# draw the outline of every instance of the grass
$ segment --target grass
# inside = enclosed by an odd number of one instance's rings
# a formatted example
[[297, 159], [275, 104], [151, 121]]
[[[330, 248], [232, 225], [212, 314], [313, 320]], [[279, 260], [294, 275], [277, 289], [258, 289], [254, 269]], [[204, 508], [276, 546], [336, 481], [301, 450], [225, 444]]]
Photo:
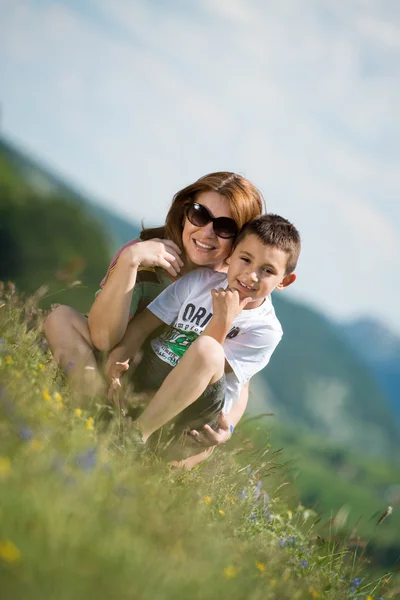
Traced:
[[313, 598], [340, 599], [358, 598], [378, 600], [395, 598], [396, 590], [389, 576], [376, 580], [369, 580], [368, 565], [342, 542], [318, 540], [316, 533], [317, 515], [305, 506], [290, 504], [284, 473], [279, 464], [280, 456], [268, 443], [258, 451], [233, 442], [214, 452], [211, 458], [200, 467], [190, 472], [176, 471], [150, 454], [138, 458], [135, 447], [116, 418], [106, 430], [98, 417], [98, 406], [88, 410], [77, 407], [42, 343], [40, 328], [42, 316], [36, 307], [37, 298], [19, 299], [12, 287], [0, 292], [0, 584], [3, 598], [55, 599], [126, 598], [150, 600], [175, 598], [272, 600]]

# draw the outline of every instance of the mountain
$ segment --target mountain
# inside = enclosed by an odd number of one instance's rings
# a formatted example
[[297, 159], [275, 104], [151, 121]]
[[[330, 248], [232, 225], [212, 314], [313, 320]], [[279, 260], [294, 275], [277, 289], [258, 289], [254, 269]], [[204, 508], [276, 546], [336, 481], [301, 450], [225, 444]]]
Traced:
[[137, 236], [141, 228], [137, 224], [132, 223], [101, 206], [93, 200], [84, 195], [71, 184], [52, 172], [52, 170], [43, 165], [40, 161], [25, 151], [20, 149], [12, 142], [3, 135], [0, 135], [0, 157], [8, 163], [26, 185], [39, 194], [45, 197], [59, 196], [68, 199], [90, 213], [102, 226], [108, 237], [112, 253], [124, 244]]
[[[285, 300], [280, 293], [274, 293], [273, 301], [277, 315], [283, 326], [284, 336], [267, 367], [254, 380], [256, 395], [265, 397], [264, 412], [273, 411], [281, 421], [321, 433], [331, 440], [370, 454], [387, 454], [398, 448], [400, 436], [400, 425], [393, 417], [393, 410], [383, 389], [369, 368], [354, 350], [339, 327], [323, 315], [305, 305]], [[259, 397], [256, 410], [260, 410]]]
[[400, 419], [400, 337], [388, 330], [388, 328], [373, 320], [363, 319], [342, 325], [342, 328], [353, 350], [370, 370], [378, 383], [388, 396], [393, 409]]

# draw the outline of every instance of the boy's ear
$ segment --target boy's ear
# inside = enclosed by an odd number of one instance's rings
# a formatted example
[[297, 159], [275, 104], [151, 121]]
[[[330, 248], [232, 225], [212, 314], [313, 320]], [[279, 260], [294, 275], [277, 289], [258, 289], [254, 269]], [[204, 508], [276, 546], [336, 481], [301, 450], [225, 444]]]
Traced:
[[286, 288], [292, 284], [296, 281], [296, 274], [294, 273], [292, 273], [288, 275], [284, 277], [284, 278], [281, 282], [276, 288], [278, 290], [282, 290]]

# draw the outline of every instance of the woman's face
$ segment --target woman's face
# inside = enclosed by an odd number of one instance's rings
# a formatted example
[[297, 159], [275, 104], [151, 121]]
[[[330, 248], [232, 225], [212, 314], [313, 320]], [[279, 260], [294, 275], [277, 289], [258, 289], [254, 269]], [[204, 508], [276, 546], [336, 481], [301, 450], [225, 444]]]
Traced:
[[[213, 224], [211, 221], [202, 227], [195, 226], [185, 217], [184, 227], [182, 237], [183, 244], [188, 260], [188, 267], [201, 266], [205, 266], [217, 270], [225, 269], [225, 261], [232, 249], [233, 239], [225, 239], [217, 236], [213, 229]], [[232, 218], [229, 201], [223, 196], [213, 191], [208, 191], [197, 194], [196, 202], [206, 207], [214, 218], [223, 217], [227, 217]]]

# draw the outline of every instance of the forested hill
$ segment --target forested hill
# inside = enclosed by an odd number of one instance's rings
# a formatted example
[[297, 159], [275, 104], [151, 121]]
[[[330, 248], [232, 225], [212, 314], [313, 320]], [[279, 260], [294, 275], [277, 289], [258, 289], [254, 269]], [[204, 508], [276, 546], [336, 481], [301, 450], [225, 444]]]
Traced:
[[[71, 304], [83, 312], [88, 310], [114, 249], [138, 234], [138, 228], [97, 205], [3, 138], [0, 138], [0, 280], [13, 280], [22, 291], [33, 291], [43, 284], [49, 285], [45, 307], [54, 302]], [[281, 420], [293, 422], [299, 427], [308, 427], [348, 446], [373, 454], [398, 455], [399, 426], [395, 419], [384, 392], [375, 381], [368, 368], [357, 356], [340, 329], [322, 315], [304, 305], [286, 301], [275, 294], [274, 303], [285, 332], [283, 340], [272, 358], [270, 365], [253, 382], [252, 408], [265, 413], [271, 406]]]
[[6, 161], [18, 178], [38, 194], [45, 197], [60, 197], [65, 198], [88, 211], [98, 219], [102, 225], [105, 225], [109, 238], [109, 243], [112, 250], [116, 250], [127, 241], [136, 237], [139, 231], [139, 225], [129, 222], [125, 219], [108, 210], [83, 194], [73, 185], [63, 179], [36, 159], [20, 149], [6, 138], [0, 135], [0, 160]]

